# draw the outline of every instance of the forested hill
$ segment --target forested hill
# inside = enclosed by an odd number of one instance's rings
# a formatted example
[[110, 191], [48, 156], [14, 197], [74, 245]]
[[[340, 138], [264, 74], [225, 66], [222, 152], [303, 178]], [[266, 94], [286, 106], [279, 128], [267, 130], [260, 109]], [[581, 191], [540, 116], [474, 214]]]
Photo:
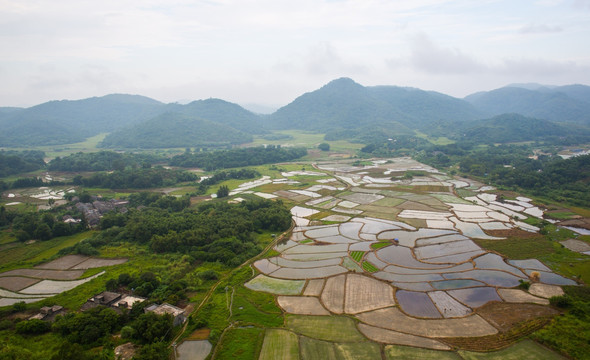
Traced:
[[382, 127], [394, 130], [398, 133], [413, 133], [413, 129], [426, 129], [433, 123], [441, 120], [450, 121], [470, 120], [482, 118], [481, 114], [470, 104], [465, 101], [435, 92], [429, 92], [418, 89], [388, 86], [365, 87], [347, 78], [341, 78], [333, 81], [315, 91], [302, 95], [286, 106], [280, 109], [269, 117], [267, 126], [276, 129], [300, 128], [325, 132], [337, 129], [350, 129]]
[[109, 132], [119, 127], [132, 124], [146, 118], [152, 117], [159, 113], [164, 104], [146, 97], [135, 95], [122, 95], [118, 94], [73, 101], [66, 100], [60, 101], [52, 101], [29, 108], [13, 110], [0, 115], [0, 146], [45, 145], [64, 144], [82, 141], [88, 137], [105, 132]]
[[98, 146], [105, 148], [159, 148], [217, 146], [246, 143], [252, 141], [252, 136], [227, 125], [179, 113], [166, 113], [152, 119], [121, 130], [116, 131], [108, 135]]
[[553, 87], [526, 88], [515, 86], [509, 86], [487, 92], [480, 92], [465, 97], [466, 100], [487, 116], [492, 116], [507, 113], [517, 113], [528, 116], [558, 122], [566, 122], [590, 125], [590, 86], [576, 85]]
[[170, 104], [167, 108], [167, 112], [178, 112], [190, 116], [199, 118], [226, 125], [243, 132], [251, 134], [257, 134], [264, 133], [261, 117], [247, 110], [236, 104], [219, 99], [207, 99], [194, 101], [186, 105]]
[[545, 141], [549, 140], [558, 141], [565, 144], [568, 139], [572, 143], [585, 142], [590, 141], [590, 129], [571, 124], [567, 125], [556, 123], [546, 120], [527, 117], [517, 114], [502, 114], [489, 119], [465, 122], [458, 124], [454, 131], [457, 135], [457, 139], [466, 139], [478, 143], [504, 143], [528, 141]]
[[[160, 115], [167, 113], [183, 114], [186, 118], [199, 119], [203, 132], [199, 132], [197, 128], [191, 127], [192, 134], [196, 131], [197, 141], [210, 137], [211, 142], [228, 143], [239, 143], [249, 140], [242, 133], [254, 134], [263, 132], [259, 117], [236, 104], [217, 99], [196, 101], [186, 105], [174, 104], [165, 104], [146, 97], [135, 95], [109, 95], [105, 96], [73, 101], [52, 101], [29, 108], [3, 108], [0, 112], [0, 145], [9, 147], [65, 144], [83, 141], [88, 137], [107, 132], [114, 132], [140, 124], [152, 125]], [[115, 143], [113, 139], [123, 139], [119, 133], [111, 140], [110, 144], [119, 147], [157, 147], [159, 143], [174, 147], [183, 146], [184, 140], [175, 141], [175, 137], [184, 138], [187, 134], [165, 131], [160, 133], [160, 137], [169, 136], [169, 138], [156, 140], [150, 138], [145, 144], [136, 140], [133, 146]], [[228, 138], [220, 138], [221, 133], [226, 133]]]

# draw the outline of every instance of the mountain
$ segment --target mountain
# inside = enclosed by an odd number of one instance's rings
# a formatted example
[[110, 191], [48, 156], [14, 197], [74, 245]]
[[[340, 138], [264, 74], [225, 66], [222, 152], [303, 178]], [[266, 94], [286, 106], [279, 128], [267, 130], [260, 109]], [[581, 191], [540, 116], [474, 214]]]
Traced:
[[252, 136], [227, 125], [176, 112], [168, 112], [151, 119], [114, 132], [106, 136], [99, 146], [105, 148], [158, 148], [216, 146], [224, 145], [239, 144], [252, 141]]
[[590, 87], [581, 85], [572, 85], [551, 88], [543, 87], [532, 90], [519, 87], [505, 87], [487, 92], [481, 92], [470, 95], [464, 98], [480, 111], [488, 116], [493, 116], [505, 113], [518, 113], [526, 116], [558, 122], [566, 122], [590, 125]]
[[226, 125], [246, 133], [255, 134], [265, 133], [262, 127], [262, 121], [260, 117], [236, 104], [219, 99], [207, 99], [205, 100], [197, 100], [185, 105], [169, 104], [166, 109], [169, 112], [178, 112], [186, 115], [195, 117]]
[[0, 118], [0, 127], [4, 130], [0, 134], [0, 146], [47, 145], [64, 144], [82, 141], [88, 137], [104, 132], [108, 132], [120, 127], [129, 125], [162, 112], [163, 104], [155, 100], [143, 96], [114, 94], [105, 96], [73, 101], [68, 100], [52, 101], [29, 108], [11, 111]]
[[[173, 112], [227, 126], [231, 144], [235, 141], [235, 130], [250, 134], [264, 133], [260, 117], [244, 109], [238, 105], [217, 99], [211, 99], [194, 101], [186, 105], [176, 104], [165, 104], [147, 97], [135, 95], [115, 94], [74, 101], [67, 100], [47, 102], [30, 108], [0, 108], [0, 146], [12, 147], [66, 144], [83, 141], [87, 138], [104, 132], [115, 132], [120, 129], [128, 128], [168, 112]], [[127, 146], [122, 143], [116, 146]]]
[[469, 103], [440, 93], [423, 91], [419, 89], [390, 86], [365, 87], [346, 77], [332, 81], [316, 91], [304, 94], [289, 104], [281, 108], [267, 118], [266, 126], [273, 129], [301, 129], [324, 132], [340, 132], [350, 135], [359, 129], [367, 130], [376, 129], [398, 134], [413, 134], [415, 129], [427, 130], [437, 121], [457, 121], [481, 118], [481, 114]]
[[579, 140], [583, 137], [585, 141], [590, 141], [590, 129], [579, 127], [575, 125], [565, 125], [561, 123], [556, 123], [546, 120], [527, 117], [519, 114], [503, 114], [492, 118], [462, 123], [457, 125], [457, 132], [459, 132], [461, 137], [467, 138], [475, 142], [490, 143], [504, 143], [528, 141], [544, 141], [553, 139], [575, 138]]

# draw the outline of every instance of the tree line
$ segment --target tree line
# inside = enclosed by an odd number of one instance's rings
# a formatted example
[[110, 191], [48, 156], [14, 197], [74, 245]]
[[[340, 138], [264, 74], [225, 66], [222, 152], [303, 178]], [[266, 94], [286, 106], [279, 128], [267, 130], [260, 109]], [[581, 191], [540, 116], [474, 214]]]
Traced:
[[209, 171], [213, 170], [266, 164], [271, 163], [285, 162], [300, 158], [307, 154], [307, 150], [303, 148], [286, 148], [278, 146], [271, 145], [264, 147], [259, 147], [243, 148], [210, 152], [188, 152], [172, 157], [169, 162], [169, 165], [189, 168], [190, 167], [197, 167]]

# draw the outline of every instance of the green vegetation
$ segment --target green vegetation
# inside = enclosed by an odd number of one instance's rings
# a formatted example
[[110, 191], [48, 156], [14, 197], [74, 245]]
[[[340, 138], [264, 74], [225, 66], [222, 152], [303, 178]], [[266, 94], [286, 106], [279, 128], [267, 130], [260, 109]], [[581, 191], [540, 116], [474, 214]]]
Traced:
[[371, 263], [367, 261], [363, 261], [362, 264], [362, 268], [367, 271], [373, 273], [373, 272], [377, 272], [380, 270]]
[[364, 341], [365, 337], [357, 330], [354, 320], [348, 317], [336, 316], [310, 316], [286, 315], [286, 327], [292, 331], [299, 334], [316, 339], [328, 341], [350, 342], [357, 341]]
[[255, 359], [262, 345], [264, 333], [263, 329], [255, 327], [251, 328], [229, 328], [224, 334], [221, 340], [221, 344], [218, 351], [216, 351], [215, 359]]
[[179, 113], [165, 113], [154, 118], [131, 127], [118, 130], [106, 136], [99, 146], [106, 148], [141, 148], [145, 149], [164, 148], [225, 146], [250, 142], [252, 140], [252, 136], [229, 126], [193, 116]]
[[269, 277], [264, 275], [260, 275], [247, 282], [247, 287], [253, 290], [282, 295], [296, 295], [300, 294], [305, 284], [305, 280], [290, 280], [280, 279]]
[[586, 287], [572, 286], [565, 286], [564, 290], [566, 294], [564, 296], [554, 297], [550, 299], [551, 303], [567, 310], [566, 314], [554, 318], [547, 326], [533, 334], [534, 339], [559, 351], [573, 358], [580, 359], [587, 358], [590, 353], [590, 345], [587, 340], [590, 335], [590, 288]]
[[386, 345], [384, 351], [386, 360], [401, 360], [410, 359], [433, 360], [447, 360], [462, 359], [455, 352], [424, 349], [406, 346], [396, 345]]
[[199, 177], [192, 173], [183, 171], [166, 169], [159, 167], [154, 168], [142, 168], [136, 169], [130, 168], [110, 173], [96, 173], [89, 177], [76, 176], [73, 180], [73, 185], [82, 185], [86, 187], [94, 187], [114, 189], [118, 189], [135, 188], [140, 189], [169, 186], [182, 182], [196, 181]]
[[134, 168], [141, 167], [150, 167], [153, 163], [164, 160], [163, 157], [147, 154], [120, 153], [109, 151], [99, 151], [101, 152], [87, 153], [78, 152], [64, 157], [57, 157], [49, 163], [48, 168], [51, 171], [70, 171], [74, 172], [85, 171], [105, 171], [116, 170], [121, 171], [128, 167]]
[[460, 356], [467, 360], [475, 360], [479, 359], [486, 360], [506, 360], [504, 359], [513, 360], [536, 360], [540, 359], [545, 360], [553, 360], [564, 359], [559, 354], [554, 353], [530, 340], [523, 340], [505, 349], [497, 351], [485, 353], [465, 351], [459, 351]]
[[3, 249], [0, 253], [0, 271], [5, 271], [21, 267], [27, 267], [41, 263], [51, 259], [62, 249], [72, 246], [79, 242], [92, 236], [96, 232], [90, 231], [86, 231], [74, 235], [54, 238], [50, 240], [37, 242], [30, 244], [19, 243], [6, 249]]
[[338, 359], [335, 348], [333, 343], [329, 342], [306, 337], [301, 337], [300, 343], [301, 347], [301, 354], [303, 359], [315, 359], [313, 358], [332, 360], [336, 360]]
[[8, 176], [37, 170], [45, 166], [44, 157], [45, 157], [45, 153], [41, 151], [24, 151], [20, 152], [16, 151], [10, 151], [0, 150], [0, 178]]
[[259, 359], [262, 360], [273, 360], [277, 359], [294, 360], [299, 359], [299, 341], [297, 335], [289, 331], [281, 329], [268, 329], [265, 333], [264, 341]]
[[387, 246], [391, 245], [391, 242], [387, 241], [382, 241], [375, 243], [371, 244], [371, 248], [375, 250], [377, 250]]
[[360, 263], [365, 253], [364, 251], [352, 251], [351, 250], [350, 255], [356, 262]]
[[307, 151], [301, 148], [282, 148], [279, 146], [268, 146], [266, 147], [257, 147], [227, 150], [210, 152], [197, 152], [193, 153], [189, 152], [175, 156], [170, 159], [170, 164], [174, 166], [187, 167], [198, 167], [210, 171], [217, 169], [232, 168], [244, 166], [257, 165], [280, 162], [290, 161], [306, 155]]
[[325, 143], [321, 143], [318, 145], [318, 149], [322, 151], [328, 151], [330, 150], [330, 146], [329, 144], [324, 142]]

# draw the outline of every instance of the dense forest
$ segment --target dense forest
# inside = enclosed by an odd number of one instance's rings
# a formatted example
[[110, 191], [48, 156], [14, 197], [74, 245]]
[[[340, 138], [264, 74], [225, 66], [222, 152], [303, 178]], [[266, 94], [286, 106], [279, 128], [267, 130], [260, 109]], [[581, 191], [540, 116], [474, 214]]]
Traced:
[[179, 252], [187, 254], [199, 261], [212, 262], [218, 261], [230, 266], [236, 266], [259, 253], [262, 249], [256, 243], [253, 233], [265, 230], [280, 232], [286, 230], [291, 225], [291, 214], [283, 205], [281, 201], [251, 200], [238, 204], [229, 204], [224, 202], [206, 203], [199, 206], [196, 210], [170, 207], [157, 207], [159, 199], [140, 210], [132, 210], [127, 213], [113, 213], [104, 217], [101, 221], [101, 227], [104, 231], [89, 240], [77, 245], [72, 251], [86, 251], [89, 244], [94, 247], [103, 245], [116, 241], [128, 241], [143, 244], [148, 244], [152, 251], [159, 253], [170, 252]]
[[286, 148], [278, 146], [268, 146], [266, 147], [261, 147], [243, 148], [210, 152], [186, 152], [183, 154], [172, 157], [169, 163], [173, 166], [202, 168], [208, 171], [219, 169], [275, 163], [289, 161], [306, 156], [307, 150], [303, 148]]
[[37, 170], [45, 166], [44, 158], [46, 153], [40, 151], [31, 150], [27, 151], [14, 151], [0, 150], [0, 178], [8, 176]]
[[534, 195], [584, 206], [590, 203], [590, 155], [575, 157], [565, 160], [558, 156], [540, 155], [537, 159], [531, 158], [532, 154], [530, 147], [523, 145], [509, 145], [491, 146], [484, 148], [466, 146], [462, 148], [456, 144], [445, 146], [439, 146], [434, 150], [422, 152], [418, 159], [424, 162], [437, 167], [446, 167], [457, 165], [460, 172], [478, 178], [502, 188], [517, 190], [523, 190]]
[[252, 136], [225, 124], [211, 121], [193, 116], [177, 113], [165, 113], [154, 118], [131, 127], [118, 130], [108, 135], [99, 145], [105, 148], [143, 148], [148, 149], [155, 148], [200, 147], [225, 146], [252, 142]]
[[92, 153], [84, 153], [80, 152], [63, 157], [57, 157], [48, 164], [48, 169], [52, 171], [69, 171], [73, 172], [86, 171], [98, 171], [123, 170], [128, 167], [136, 168], [139, 167], [148, 167], [152, 164], [166, 159], [157, 155], [147, 154], [121, 153], [109, 151], [101, 151]]
[[129, 168], [122, 170], [116, 170], [111, 173], [100, 172], [94, 174], [89, 177], [84, 177], [77, 175], [73, 180], [73, 185], [82, 185], [86, 187], [92, 187], [116, 189], [131, 188], [141, 189], [165, 186], [170, 186], [182, 182], [198, 181], [199, 177], [192, 173], [184, 171], [166, 169], [159, 166], [154, 168], [139, 168], [137, 169]]

